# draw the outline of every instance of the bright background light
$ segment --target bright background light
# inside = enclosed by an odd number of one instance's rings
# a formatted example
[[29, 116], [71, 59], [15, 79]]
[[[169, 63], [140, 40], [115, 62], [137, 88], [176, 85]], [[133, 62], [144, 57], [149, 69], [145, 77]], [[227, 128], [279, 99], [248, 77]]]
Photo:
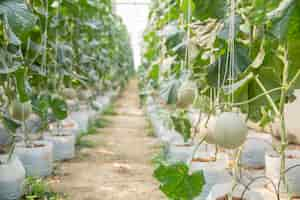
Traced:
[[140, 65], [141, 59], [141, 45], [143, 32], [146, 26], [149, 9], [149, 4], [150, 0], [115, 0], [116, 6], [116, 13], [123, 18], [123, 20], [126, 25], [130, 35], [131, 39], [132, 46], [134, 53], [135, 68], [136, 68]]

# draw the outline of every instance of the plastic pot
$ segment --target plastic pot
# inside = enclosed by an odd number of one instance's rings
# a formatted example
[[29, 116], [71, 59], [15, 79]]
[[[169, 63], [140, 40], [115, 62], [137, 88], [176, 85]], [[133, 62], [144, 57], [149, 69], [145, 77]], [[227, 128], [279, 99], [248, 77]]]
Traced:
[[79, 132], [77, 136], [77, 137], [81, 134], [79, 133], [83, 133], [87, 132], [88, 128], [89, 120], [86, 116], [87, 116], [87, 113], [84, 111], [75, 111], [77, 112], [73, 112], [70, 114], [70, 118], [74, 120], [78, 126], [79, 131], [77, 132]]
[[53, 145], [53, 157], [55, 161], [58, 161], [71, 159], [75, 157], [75, 147], [76, 141], [75, 136], [71, 133], [63, 133], [65, 134], [57, 135], [46, 134], [44, 137], [45, 140], [51, 142]]
[[252, 133], [253, 134], [249, 134], [245, 143], [243, 149], [241, 156], [241, 163], [243, 167], [254, 169], [264, 169], [265, 165], [265, 153], [273, 150], [272, 143], [272, 136], [268, 134]]
[[104, 110], [109, 104], [111, 100], [109, 96], [105, 95], [106, 96], [99, 96], [96, 98], [96, 102], [98, 102], [101, 106], [102, 104], [102, 110]]
[[23, 194], [23, 188], [25, 180], [25, 170], [22, 164], [17, 157], [14, 157], [7, 163], [4, 162], [6, 161], [8, 156], [6, 155], [0, 155], [0, 162], [1, 160], [0, 169], [0, 199], [3, 200], [16, 200], [20, 198]]
[[53, 170], [53, 144], [46, 141], [34, 141], [32, 147], [28, 147], [23, 143], [18, 143], [16, 144], [15, 153], [18, 157], [22, 163], [24, 167], [26, 172], [26, 176], [39, 177], [45, 177], [51, 175]]
[[197, 199], [204, 199], [208, 196], [210, 191], [214, 185], [229, 182], [232, 178], [227, 170], [228, 156], [224, 153], [219, 153], [217, 157], [218, 158], [214, 158], [214, 152], [198, 152], [192, 161], [191, 160], [190, 171], [193, 172], [203, 170], [204, 175], [205, 179], [205, 184], [201, 194]]
[[81, 133], [87, 132], [88, 128], [88, 121], [87, 112], [82, 110], [74, 112], [73, 112], [70, 114], [70, 118], [74, 120], [77, 123], [79, 131], [77, 132], [79, 132], [77, 136]]
[[[296, 150], [289, 150], [287, 151], [286, 152], [286, 187], [283, 183], [283, 181], [281, 181], [280, 188], [281, 193], [285, 193], [287, 188], [287, 192], [293, 197], [299, 197], [300, 195], [300, 166], [293, 168], [294, 166], [299, 165], [300, 165], [300, 151]], [[281, 159], [279, 155], [277, 153], [273, 152], [268, 152], [266, 155], [266, 176], [272, 179], [277, 186], [280, 179], [280, 173]]]
[[52, 132], [56, 133], [54, 132], [72, 133], [77, 138], [80, 134], [81, 133], [78, 125], [75, 120], [71, 119], [72, 118], [67, 118], [61, 122], [60, 128], [58, 130], [57, 123], [50, 124], [49, 128]]

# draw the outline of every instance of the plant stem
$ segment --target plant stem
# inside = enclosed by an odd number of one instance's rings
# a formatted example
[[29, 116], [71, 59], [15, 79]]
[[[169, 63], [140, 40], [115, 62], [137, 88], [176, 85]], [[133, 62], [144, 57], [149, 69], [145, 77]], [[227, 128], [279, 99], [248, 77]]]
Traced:
[[300, 71], [299, 69], [293, 78], [289, 83], [287, 88], [286, 89], [286, 90], [290, 90], [293, 86], [300, 76]]
[[194, 157], [195, 157], [196, 154], [198, 149], [199, 149], [201, 144], [205, 141], [206, 137], [206, 134], [200, 141], [199, 143], [198, 141], [198, 143], [194, 149], [192, 153], [191, 159], [189, 163], [189, 167], [191, 167], [192, 162]]
[[256, 75], [255, 80], [259, 86], [265, 94], [268, 101], [273, 109], [273, 110], [278, 117], [280, 114], [280, 112], [277, 107], [275, 103], [270, 95], [267, 90], [257, 76]]
[[284, 55], [282, 59], [284, 66], [283, 70], [282, 83], [282, 87], [280, 101], [279, 110], [280, 108], [280, 115], [279, 115], [281, 126], [281, 132], [280, 130], [281, 136], [281, 145], [280, 149], [281, 159], [281, 167], [280, 171], [281, 177], [283, 181], [283, 182], [285, 186], [286, 180], [285, 173], [286, 164], [285, 162], [286, 158], [285, 151], [288, 145], [287, 137], [287, 133], [285, 121], [285, 103], [287, 94], [288, 80], [289, 65], [288, 58], [288, 52], [287, 47], [285, 44], [284, 51]]
[[11, 159], [13, 155], [15, 149], [15, 145], [16, 141], [15, 142], [16, 138], [16, 135], [14, 134], [12, 138], [11, 145], [8, 155], [7, 162], [8, 163]]

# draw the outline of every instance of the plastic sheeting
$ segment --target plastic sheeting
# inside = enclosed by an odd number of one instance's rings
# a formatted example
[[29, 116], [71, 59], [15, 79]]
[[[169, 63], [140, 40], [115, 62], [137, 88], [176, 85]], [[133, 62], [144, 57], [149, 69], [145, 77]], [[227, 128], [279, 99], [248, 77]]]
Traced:
[[[191, 162], [190, 171], [193, 172], [200, 170], [202, 170], [204, 174], [205, 180], [205, 184], [203, 189], [201, 195], [196, 198], [196, 200], [205, 200], [209, 194], [209, 193], [214, 185], [231, 181], [232, 179], [227, 169], [228, 161], [228, 156], [224, 153], [219, 153], [216, 161], [212, 161], [206, 162], [195, 161]], [[212, 157], [213, 156], [212, 152], [200, 152], [196, 154], [195, 158], [202, 158], [207, 159]]]

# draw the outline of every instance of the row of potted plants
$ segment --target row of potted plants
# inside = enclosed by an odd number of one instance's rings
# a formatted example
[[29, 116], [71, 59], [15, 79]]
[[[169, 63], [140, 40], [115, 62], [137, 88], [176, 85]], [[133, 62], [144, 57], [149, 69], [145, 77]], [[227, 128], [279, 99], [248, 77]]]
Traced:
[[0, 74], [0, 118], [1, 122], [0, 143], [0, 199], [7, 200], [19, 199], [22, 194], [23, 185], [25, 176], [45, 177], [51, 175], [54, 161], [73, 158], [75, 154], [75, 147], [76, 137], [86, 130], [89, 119], [91, 119], [107, 105], [120, 88], [124, 87], [133, 72], [133, 62], [128, 33], [120, 18], [113, 13], [111, 0], [97, 0], [93, 1], [83, 0], [78, 1], [60, 0], [5, 0], [0, 2], [0, 54], [1, 59]]
[[[79, 119], [73, 119], [70, 117], [58, 123], [51, 123], [47, 132], [45, 132], [41, 135], [31, 134], [27, 138], [27, 143], [22, 139], [17, 139], [14, 143], [14, 149], [12, 153], [1, 155], [1, 168], [0, 172], [3, 178], [0, 182], [1, 187], [0, 194], [1, 199], [17, 199], [22, 195], [25, 177], [30, 177], [43, 178], [52, 175], [55, 161], [62, 161], [74, 158], [75, 154], [75, 147], [77, 139], [83, 134], [87, 132], [89, 122], [95, 119], [96, 115], [107, 107], [112, 100], [113, 96], [108, 94], [109, 101], [101, 105], [101, 110], [95, 110], [91, 113], [92, 108], [89, 106], [86, 108], [78, 110], [70, 110], [70, 116], [72, 116], [72, 113], [80, 111], [83, 116], [88, 119], [84, 125], [85, 128], [80, 129], [77, 122]], [[89, 104], [85, 100], [79, 104], [84, 105]], [[8, 137], [7, 143], [12, 138]]]
[[[211, 196], [223, 199], [229, 198], [231, 194], [224, 193], [219, 188], [230, 188], [231, 192], [240, 185], [247, 184], [245, 175], [240, 176], [241, 164], [253, 165], [248, 168], [266, 168], [266, 173], [262, 174], [263, 178], [276, 185], [282, 185], [286, 188], [290, 196], [298, 196], [299, 189], [294, 178], [299, 171], [297, 151], [291, 151], [288, 143], [285, 113], [285, 105], [295, 99], [294, 93], [298, 86], [300, 72], [299, 67], [298, 49], [300, 35], [299, 26], [300, 2], [293, 0], [263, 1], [243, 1], [229, 0], [203, 1], [184, 0], [180, 1], [154, 1], [151, 8], [148, 26], [144, 35], [144, 52], [143, 63], [140, 70], [140, 80], [141, 96], [145, 101], [149, 95], [167, 104], [171, 112], [169, 119], [177, 132], [181, 134], [185, 142], [194, 141], [194, 146], [200, 148], [205, 143], [214, 146], [213, 155], [217, 155], [221, 151], [225, 151], [231, 166], [232, 182], [228, 187], [222, 186], [210, 191], [220, 191], [219, 196]], [[279, 125], [280, 145], [269, 145], [273, 138], [249, 134], [248, 121], [263, 127], [275, 122]], [[189, 105], [194, 107], [200, 118], [193, 125], [188, 116], [190, 112]], [[279, 186], [275, 186], [275, 199], [281, 199], [279, 193], [285, 193]], [[192, 199], [198, 195], [189, 191], [185, 198]], [[190, 148], [189, 155], [197, 152]], [[272, 150], [271, 154], [265, 155], [266, 150]], [[213, 156], [213, 162], [217, 161], [218, 156]], [[252, 156], [258, 155], [257, 159], [252, 161]], [[203, 188], [203, 180], [198, 183]], [[205, 176], [206, 167], [202, 167]], [[180, 148], [188, 148], [185, 144]], [[249, 182], [255, 182], [255, 178]], [[249, 142], [253, 140], [260, 142]], [[165, 170], [165, 167], [159, 169]]]

